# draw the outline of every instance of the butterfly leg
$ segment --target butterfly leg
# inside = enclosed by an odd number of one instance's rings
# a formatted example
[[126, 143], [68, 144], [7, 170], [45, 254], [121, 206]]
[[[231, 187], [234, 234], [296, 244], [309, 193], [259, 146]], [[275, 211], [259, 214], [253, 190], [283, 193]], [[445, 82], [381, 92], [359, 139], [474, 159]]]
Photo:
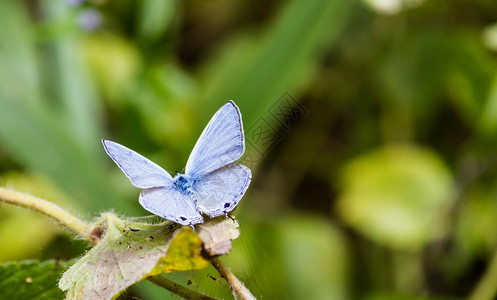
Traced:
[[235, 222], [235, 219], [229, 215], [227, 214], [229, 213], [225, 212], [225, 216], [230, 219], [234, 222]]

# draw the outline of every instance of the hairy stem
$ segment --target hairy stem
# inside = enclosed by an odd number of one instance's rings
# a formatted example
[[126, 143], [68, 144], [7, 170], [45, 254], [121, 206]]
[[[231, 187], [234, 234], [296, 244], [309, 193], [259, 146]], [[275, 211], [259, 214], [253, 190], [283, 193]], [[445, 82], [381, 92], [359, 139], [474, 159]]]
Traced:
[[235, 293], [243, 300], [251, 300], [256, 299], [240, 280], [231, 272], [227, 266], [222, 263], [218, 257], [211, 257], [210, 260], [212, 264], [218, 271], [221, 276], [227, 281], [231, 288], [233, 293]]
[[33, 196], [4, 188], [0, 188], [0, 201], [28, 208], [37, 211], [46, 215], [57, 221], [59, 224], [68, 228], [78, 235], [82, 237], [93, 244], [96, 242], [91, 239], [92, 226], [76, 217], [60, 207], [46, 200]]
[[[99, 240], [99, 236], [91, 235], [95, 227], [84, 221], [79, 219], [60, 207], [46, 200], [27, 194], [0, 187], [0, 202], [3, 202], [31, 209], [37, 211], [46, 215], [57, 221], [59, 224], [68, 228], [78, 235], [86, 240], [93, 245], [97, 244]], [[160, 276], [153, 276], [146, 279], [165, 289], [186, 299], [195, 299], [210, 300], [215, 298], [213, 298], [203, 295], [188, 289], [165, 278]]]

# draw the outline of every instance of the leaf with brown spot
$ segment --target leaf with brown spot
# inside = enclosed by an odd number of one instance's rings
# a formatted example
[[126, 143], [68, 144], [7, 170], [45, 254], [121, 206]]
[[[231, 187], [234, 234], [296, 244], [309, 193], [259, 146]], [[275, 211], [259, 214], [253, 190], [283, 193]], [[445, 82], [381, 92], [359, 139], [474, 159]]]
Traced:
[[231, 247], [230, 241], [238, 236], [237, 224], [230, 220], [222, 218], [214, 219], [197, 226], [195, 232], [189, 226], [180, 226], [174, 223], [152, 224], [133, 222], [121, 219], [111, 213], [106, 213], [95, 223], [104, 229], [104, 233], [99, 243], [68, 269], [59, 282], [59, 286], [62, 290], [67, 291], [66, 299], [111, 299], [123, 292], [126, 288], [147, 277], [172, 271], [200, 269], [208, 266], [210, 262], [202, 256], [202, 246], [205, 245], [211, 255], [226, 254]]
[[212, 256], [228, 254], [231, 250], [231, 241], [239, 237], [240, 233], [238, 228], [239, 226], [237, 222], [233, 220], [226, 218], [223, 217], [214, 219], [206, 223], [199, 224], [198, 227], [199, 228], [198, 235], [203, 242], [205, 251]]

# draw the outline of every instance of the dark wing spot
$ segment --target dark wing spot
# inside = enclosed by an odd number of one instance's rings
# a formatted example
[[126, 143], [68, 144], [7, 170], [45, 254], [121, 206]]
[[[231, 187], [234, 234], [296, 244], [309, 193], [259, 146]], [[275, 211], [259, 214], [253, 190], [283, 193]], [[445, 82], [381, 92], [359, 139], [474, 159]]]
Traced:
[[231, 205], [229, 203], [225, 203], [224, 206], [224, 208], [227, 208]]
[[180, 218], [181, 220], [185, 221], [188, 219], [182, 216]]

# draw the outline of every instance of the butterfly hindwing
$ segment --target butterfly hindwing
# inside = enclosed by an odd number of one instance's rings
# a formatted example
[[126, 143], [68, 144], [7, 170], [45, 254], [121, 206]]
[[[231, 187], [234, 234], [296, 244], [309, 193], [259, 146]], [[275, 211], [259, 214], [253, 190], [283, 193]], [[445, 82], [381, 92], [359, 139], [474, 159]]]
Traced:
[[172, 178], [170, 174], [153, 162], [134, 151], [126, 147], [114, 142], [106, 140], [102, 140], [106, 152], [131, 181], [133, 185], [142, 189], [156, 187], [172, 185]]
[[170, 220], [183, 225], [192, 225], [203, 222], [203, 219], [194, 202], [189, 194], [182, 193], [172, 187], [160, 187], [156, 188], [145, 189], [141, 191], [139, 198], [139, 203], [148, 211], [163, 218]]
[[202, 176], [193, 183], [192, 188], [192, 196], [196, 201], [199, 208], [203, 213], [211, 217], [219, 216], [231, 211], [235, 208], [251, 182], [251, 173], [250, 169], [243, 165], [236, 163], [232, 163], [217, 170]]
[[194, 147], [186, 165], [185, 173], [193, 177], [209, 173], [237, 160], [242, 156], [245, 150], [245, 143], [241, 115], [238, 108], [233, 101], [229, 101], [216, 112], [202, 133]]

